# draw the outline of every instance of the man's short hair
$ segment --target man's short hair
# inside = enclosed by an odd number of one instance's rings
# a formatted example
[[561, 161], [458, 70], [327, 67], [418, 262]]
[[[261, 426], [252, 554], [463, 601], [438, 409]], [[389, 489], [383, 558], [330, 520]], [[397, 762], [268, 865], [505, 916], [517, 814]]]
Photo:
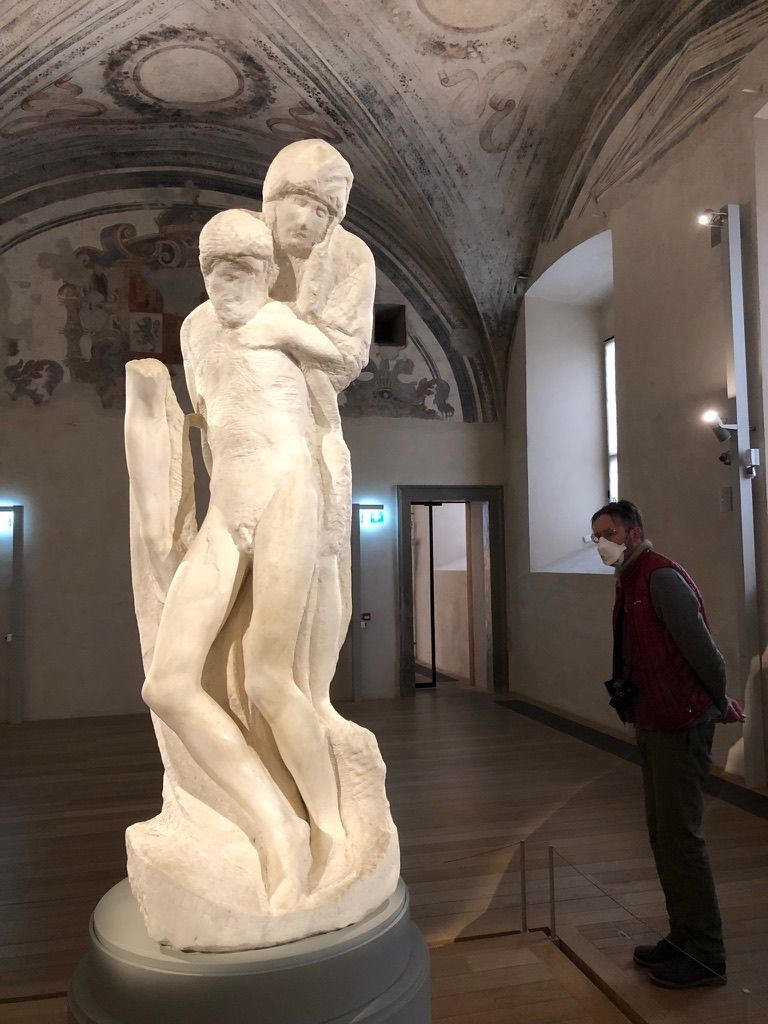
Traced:
[[642, 514], [639, 508], [627, 499], [610, 502], [599, 509], [594, 513], [591, 519], [592, 525], [601, 515], [608, 515], [613, 518], [620, 520], [627, 530], [637, 527], [644, 533], [644, 526]]

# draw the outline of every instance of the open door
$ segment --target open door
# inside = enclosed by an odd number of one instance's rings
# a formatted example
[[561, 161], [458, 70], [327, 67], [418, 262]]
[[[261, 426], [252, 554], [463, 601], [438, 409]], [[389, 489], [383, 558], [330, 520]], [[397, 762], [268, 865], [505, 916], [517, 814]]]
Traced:
[[482, 690], [507, 691], [505, 587], [502, 487], [423, 487], [398, 487], [399, 527], [401, 692], [458, 682]]

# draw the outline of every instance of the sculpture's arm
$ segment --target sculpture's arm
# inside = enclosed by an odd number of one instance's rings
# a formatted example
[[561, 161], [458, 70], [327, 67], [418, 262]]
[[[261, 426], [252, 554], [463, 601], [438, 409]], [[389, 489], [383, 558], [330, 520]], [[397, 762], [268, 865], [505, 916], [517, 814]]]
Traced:
[[371, 338], [375, 273], [372, 258], [361, 263], [334, 288], [321, 315], [312, 323], [299, 318], [286, 304], [270, 301], [250, 322], [244, 333], [246, 344], [255, 347], [276, 347], [290, 355], [306, 369], [321, 369], [337, 390], [341, 390], [357, 377], [368, 360]]
[[341, 391], [357, 378], [368, 361], [373, 329], [373, 307], [375, 291], [375, 267], [369, 250], [361, 242], [358, 262], [353, 271], [339, 282], [330, 294], [323, 309], [314, 319], [314, 323], [333, 344], [338, 354], [337, 362], [324, 368], [336, 392]]
[[168, 380], [167, 370], [159, 361], [152, 359], [130, 361], [126, 367], [126, 406], [125, 429], [126, 458], [134, 496], [139, 515], [138, 531], [147, 549], [153, 573], [161, 587], [169, 582], [173, 571], [168, 561], [173, 541], [173, 527], [169, 496], [171, 465], [171, 442], [166, 412], [165, 394]]
[[305, 368], [320, 368], [328, 372], [343, 368], [344, 357], [332, 340], [317, 327], [299, 319], [287, 305], [277, 302], [269, 302], [249, 323], [243, 333], [245, 343], [252, 348], [277, 348], [291, 356]]

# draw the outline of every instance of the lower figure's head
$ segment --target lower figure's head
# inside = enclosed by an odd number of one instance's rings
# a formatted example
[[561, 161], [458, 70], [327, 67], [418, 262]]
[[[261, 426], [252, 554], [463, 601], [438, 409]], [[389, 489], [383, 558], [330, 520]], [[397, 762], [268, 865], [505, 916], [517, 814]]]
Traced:
[[264, 305], [277, 274], [272, 235], [265, 223], [254, 214], [245, 210], [229, 210], [216, 215], [205, 225], [200, 234], [200, 263], [208, 295], [219, 319], [228, 326], [237, 326], [246, 322]]

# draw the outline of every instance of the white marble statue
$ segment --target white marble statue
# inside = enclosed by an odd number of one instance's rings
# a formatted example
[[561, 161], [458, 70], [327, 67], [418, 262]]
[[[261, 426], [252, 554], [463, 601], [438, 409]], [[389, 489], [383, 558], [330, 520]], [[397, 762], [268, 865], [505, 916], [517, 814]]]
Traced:
[[[196, 414], [184, 421], [164, 365], [153, 359], [135, 360], [127, 366], [126, 450], [131, 486], [131, 549], [135, 600], [146, 673], [143, 696], [151, 709], [165, 768], [162, 813], [127, 830], [129, 879], [152, 938], [181, 948], [208, 950], [242, 949], [279, 943], [352, 924], [383, 902], [396, 887], [399, 868], [397, 837], [384, 791], [384, 767], [373, 735], [336, 714], [328, 690], [350, 617], [349, 544], [351, 489], [349, 454], [341, 434], [336, 396], [368, 362], [375, 278], [372, 256], [363, 242], [340, 227], [353, 177], [346, 161], [324, 141], [294, 142], [278, 154], [265, 177], [263, 214], [234, 209], [214, 216], [200, 233], [200, 260], [209, 300], [190, 313], [181, 329], [186, 382]], [[210, 505], [199, 532], [196, 526], [187, 428], [199, 425], [210, 482]]]

